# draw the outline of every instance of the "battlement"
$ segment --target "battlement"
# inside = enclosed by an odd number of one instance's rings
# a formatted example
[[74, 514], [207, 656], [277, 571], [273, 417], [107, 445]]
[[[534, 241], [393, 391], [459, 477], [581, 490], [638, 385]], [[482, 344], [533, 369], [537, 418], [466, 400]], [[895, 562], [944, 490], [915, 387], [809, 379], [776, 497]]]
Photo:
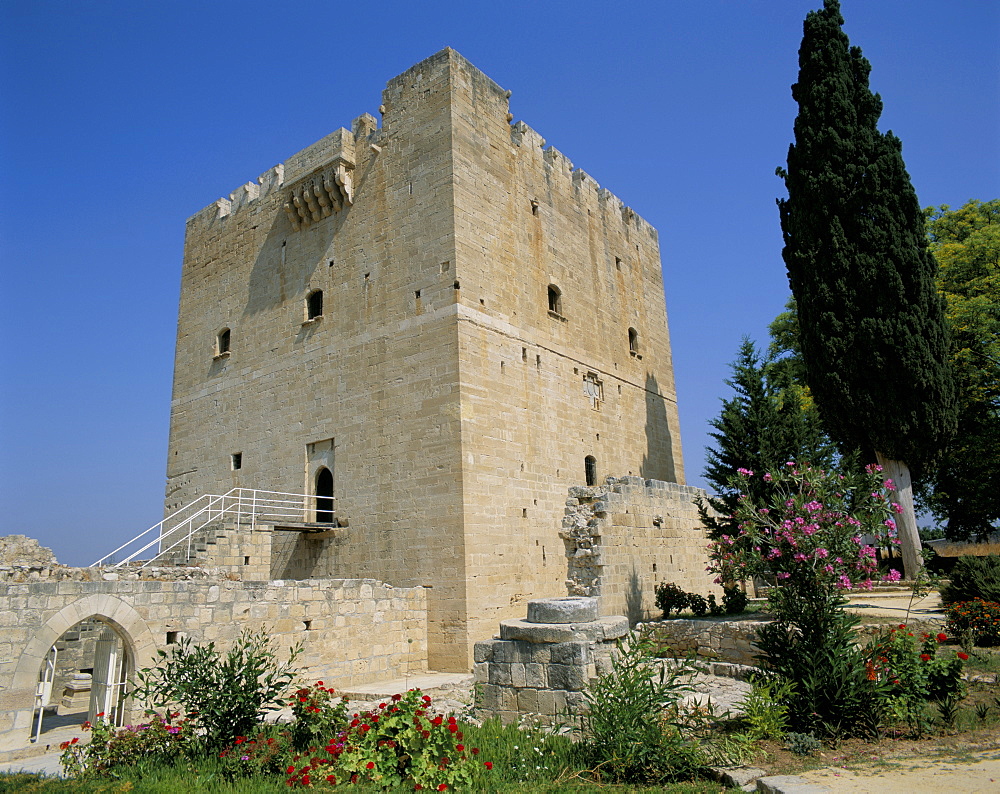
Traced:
[[637, 230], [645, 232], [655, 240], [659, 238], [656, 229], [609, 190], [602, 188], [596, 180], [580, 168], [575, 168], [571, 160], [559, 150], [548, 144], [542, 136], [523, 121], [519, 120], [511, 125], [511, 141], [516, 146], [536, 149], [541, 151], [545, 166], [552, 173], [571, 180], [574, 189], [582, 198], [583, 190], [596, 193], [599, 204], [608, 205], [622, 216], [622, 223], [634, 225]]
[[541, 151], [544, 165], [551, 175], [570, 180], [574, 191], [583, 199], [585, 192], [596, 193], [598, 202], [618, 212], [624, 224], [630, 225], [656, 239], [657, 231], [630, 207], [591, 177], [523, 121], [514, 122], [509, 107], [511, 92], [504, 89], [455, 50], [448, 46], [387, 82], [379, 110], [383, 117], [383, 128], [371, 114], [365, 113], [353, 120], [351, 129], [340, 128], [264, 172], [256, 180], [240, 186], [226, 197], [220, 198], [192, 216], [187, 223], [203, 223], [228, 218], [279, 189], [288, 189], [282, 206], [294, 229], [299, 230], [353, 204], [354, 174], [358, 161], [360, 145], [367, 141], [375, 153], [380, 151], [379, 143], [402, 124], [413, 103], [424, 101], [436, 85], [454, 70], [475, 86], [477, 96], [489, 95], [510, 124], [510, 139], [513, 145]]

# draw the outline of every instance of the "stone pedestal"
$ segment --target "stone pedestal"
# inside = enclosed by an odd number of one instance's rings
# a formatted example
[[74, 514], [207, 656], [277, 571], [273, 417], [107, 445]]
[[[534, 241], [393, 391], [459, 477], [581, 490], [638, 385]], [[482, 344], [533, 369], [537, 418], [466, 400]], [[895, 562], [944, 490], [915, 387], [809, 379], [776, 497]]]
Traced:
[[486, 716], [499, 715], [504, 722], [511, 722], [526, 714], [538, 715], [549, 721], [581, 713], [585, 707], [583, 692], [591, 680], [609, 669], [616, 641], [630, 632], [628, 620], [624, 616], [598, 617], [598, 599], [586, 597], [570, 597], [529, 601], [527, 620], [508, 620], [500, 622], [500, 638], [476, 643], [474, 652], [478, 710]]

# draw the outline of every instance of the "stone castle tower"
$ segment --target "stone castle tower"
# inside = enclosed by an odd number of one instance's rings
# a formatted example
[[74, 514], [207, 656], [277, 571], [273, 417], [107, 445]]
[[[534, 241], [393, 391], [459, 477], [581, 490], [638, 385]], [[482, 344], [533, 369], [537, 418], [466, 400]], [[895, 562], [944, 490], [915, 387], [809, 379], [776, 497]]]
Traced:
[[[442, 670], [468, 669], [472, 641], [491, 636], [500, 618], [522, 617], [526, 598], [566, 595], [566, 546], [559, 534], [569, 487], [626, 475], [684, 484], [681, 448], [657, 232], [522, 122], [511, 124], [508, 94], [451, 48], [444, 49], [389, 82], [383, 94], [382, 123], [367, 113], [194, 215], [187, 224], [169, 442], [167, 510], [176, 508], [205, 493], [224, 493], [234, 486], [334, 496], [340, 528], [320, 540], [285, 532], [275, 542], [273, 578], [371, 577], [400, 586], [428, 585], [430, 666]], [[306, 521], [330, 521], [324, 504]]]

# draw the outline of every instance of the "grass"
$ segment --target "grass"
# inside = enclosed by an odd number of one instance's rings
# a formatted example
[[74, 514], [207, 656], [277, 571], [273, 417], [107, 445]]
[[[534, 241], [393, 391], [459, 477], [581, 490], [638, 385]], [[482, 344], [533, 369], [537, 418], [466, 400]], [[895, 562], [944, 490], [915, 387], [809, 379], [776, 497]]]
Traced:
[[[290, 791], [281, 779], [243, 779], [231, 782], [195, 775], [185, 768], [160, 768], [115, 780], [68, 780], [31, 774], [0, 774], [0, 792], [17, 792], [25, 794], [56, 794], [62, 792], [85, 794], [115, 794], [127, 792], [131, 794], [189, 794], [194, 791], [209, 794], [267, 794]], [[651, 794], [656, 791], [671, 794], [716, 794], [730, 790], [718, 784], [708, 781], [698, 781], [651, 787], [599, 784], [577, 779], [550, 781], [520, 782], [513, 781], [503, 782], [498, 781], [474, 790], [514, 794], [522, 792], [529, 794], [597, 794], [610, 791], [619, 794]], [[361, 792], [374, 792], [382, 789], [352, 786], [350, 790]]]

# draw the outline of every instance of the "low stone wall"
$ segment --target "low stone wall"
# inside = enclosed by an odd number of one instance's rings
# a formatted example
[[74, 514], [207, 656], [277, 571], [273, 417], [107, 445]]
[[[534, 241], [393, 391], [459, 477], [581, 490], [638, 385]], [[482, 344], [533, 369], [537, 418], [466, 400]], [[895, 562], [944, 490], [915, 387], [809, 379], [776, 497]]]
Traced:
[[655, 604], [655, 585], [661, 582], [674, 582], [686, 591], [707, 595], [711, 592], [721, 593], [706, 572], [708, 539], [698, 517], [694, 499], [706, 492], [696, 488], [633, 476], [609, 478], [603, 486], [571, 488], [560, 535], [565, 542], [568, 561], [568, 595], [599, 597], [602, 615], [626, 615], [633, 624], [659, 614]]
[[[374, 580], [348, 579], [293, 581], [239, 581], [211, 576], [202, 570], [188, 581], [119, 578], [108, 582], [100, 570], [57, 568], [19, 582], [8, 580], [0, 585], [0, 751], [26, 741], [39, 671], [48, 650], [65, 632], [81, 621], [93, 617], [112, 627], [125, 643], [132, 670], [155, 665], [157, 650], [169, 648], [168, 641], [186, 636], [197, 642], [214, 641], [224, 652], [243, 629], [267, 631], [284, 656], [288, 648], [301, 642], [304, 652], [297, 662], [304, 682], [321, 679], [339, 689], [403, 676], [427, 669], [427, 617], [425, 588], [397, 588]], [[171, 575], [183, 569], [167, 569]]]
[[677, 657], [693, 653], [704, 659], [741, 665], [753, 665], [755, 652], [752, 646], [757, 630], [769, 620], [767, 618], [734, 620], [692, 619], [676, 619], [644, 623], [637, 627], [637, 631], [647, 632], [660, 643], [672, 649]]

